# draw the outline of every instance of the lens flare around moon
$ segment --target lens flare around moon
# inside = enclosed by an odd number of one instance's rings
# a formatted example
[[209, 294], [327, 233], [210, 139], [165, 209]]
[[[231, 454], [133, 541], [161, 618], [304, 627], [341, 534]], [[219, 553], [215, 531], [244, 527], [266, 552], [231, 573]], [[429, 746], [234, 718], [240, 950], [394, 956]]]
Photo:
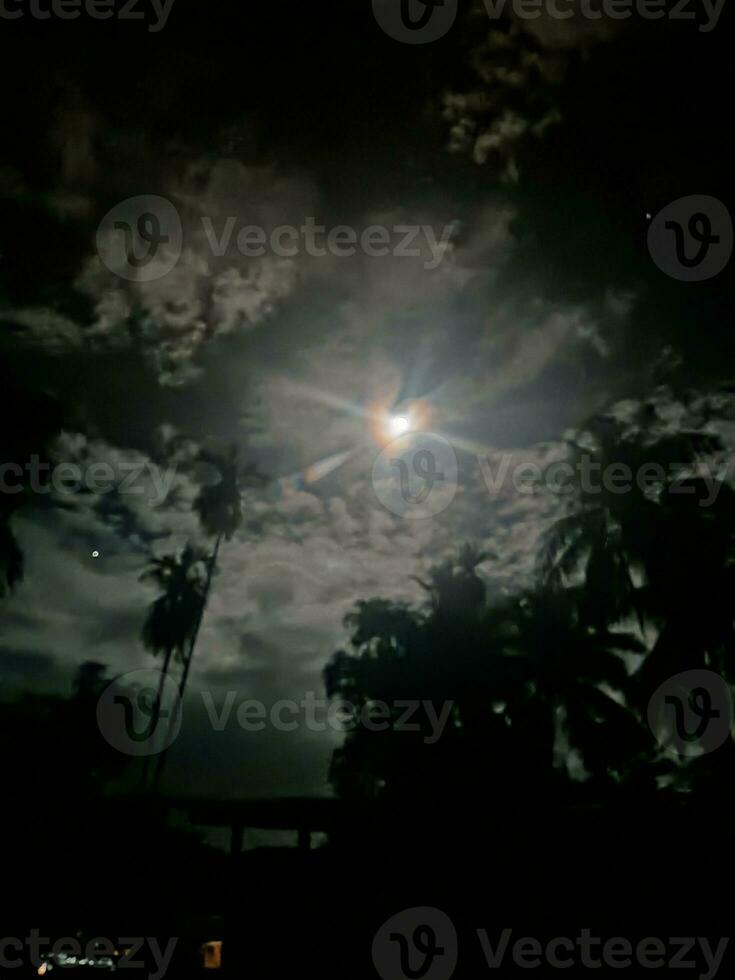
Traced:
[[371, 436], [376, 444], [383, 447], [393, 440], [412, 432], [424, 431], [428, 429], [431, 415], [429, 407], [425, 401], [417, 400], [396, 405], [384, 400], [372, 404], [368, 410], [369, 427]]

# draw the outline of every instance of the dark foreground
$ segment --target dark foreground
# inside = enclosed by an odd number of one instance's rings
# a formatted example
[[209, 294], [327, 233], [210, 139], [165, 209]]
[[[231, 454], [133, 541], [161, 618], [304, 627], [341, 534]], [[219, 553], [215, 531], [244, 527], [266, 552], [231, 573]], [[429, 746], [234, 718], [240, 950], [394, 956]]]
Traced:
[[[116, 807], [117, 825], [77, 827], [64, 851], [50, 836], [31, 850], [28, 839], [8, 846], [4, 936], [26, 938], [34, 928], [44, 937], [142, 937], [141, 968], [124, 975], [162, 978], [148, 939], [155, 937], [160, 951], [177, 938], [163, 974], [174, 979], [201, 975], [280, 978], [308, 973], [320, 977], [448, 978], [461, 977], [549, 975], [648, 975], [649, 969], [684, 969], [684, 976], [729, 976], [733, 957], [724, 940], [732, 931], [729, 895], [733, 819], [727, 808], [715, 805], [653, 804], [555, 809], [541, 800], [512, 808], [430, 806], [371, 813], [334, 833], [328, 845], [311, 850], [265, 848], [232, 857], [162, 831], [150, 814]], [[221, 970], [202, 970], [202, 943], [223, 940]], [[105, 968], [55, 967], [47, 976], [108, 976]], [[404, 910], [430, 908], [445, 914], [418, 912], [398, 919], [375, 940], [384, 922]], [[36, 965], [23, 961], [15, 976], [37, 975]]]

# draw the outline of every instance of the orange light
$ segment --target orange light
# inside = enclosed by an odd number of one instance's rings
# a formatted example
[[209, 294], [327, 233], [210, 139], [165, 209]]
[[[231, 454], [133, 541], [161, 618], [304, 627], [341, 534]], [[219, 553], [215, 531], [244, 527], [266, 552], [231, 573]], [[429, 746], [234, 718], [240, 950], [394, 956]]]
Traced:
[[211, 941], [204, 944], [201, 949], [203, 956], [203, 965], [205, 969], [217, 969], [221, 968], [222, 962], [222, 941]]

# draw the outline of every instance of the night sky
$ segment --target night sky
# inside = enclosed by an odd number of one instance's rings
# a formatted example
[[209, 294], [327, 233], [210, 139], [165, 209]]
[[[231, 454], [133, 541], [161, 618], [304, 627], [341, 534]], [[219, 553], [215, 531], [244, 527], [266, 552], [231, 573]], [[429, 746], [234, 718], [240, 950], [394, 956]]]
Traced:
[[[732, 207], [733, 150], [729, 132], [733, 69], [728, 10], [710, 32], [698, 6], [695, 20], [523, 20], [512, 15], [490, 22], [482, 3], [461, 2], [457, 21], [446, 36], [426, 46], [401, 44], [380, 30], [368, 0], [254, 4], [176, 0], [164, 29], [149, 32], [146, 22], [2, 20], [0, 288], [2, 360], [19, 385], [53, 394], [64, 408], [64, 430], [52, 449], [55, 461], [175, 466], [171, 491], [162, 502], [148, 478], [142, 494], [69, 494], [28, 504], [13, 521], [26, 561], [25, 581], [2, 605], [0, 667], [6, 697], [22, 690], [68, 692], [74, 671], [86, 659], [108, 664], [110, 675], [152, 664], [139, 636], [152, 588], [139, 580], [150, 551], [164, 555], [199, 534], [190, 507], [198, 478], [190, 463], [200, 447], [232, 443], [270, 479], [268, 487], [245, 496], [245, 523], [223, 551], [195, 656], [183, 730], [171, 753], [168, 777], [180, 791], [234, 796], [326, 793], [333, 733], [243, 733], [233, 720], [219, 733], [207, 722], [202, 690], [220, 707], [228, 689], [265, 703], [323, 693], [321, 669], [346, 636], [342, 618], [360, 598], [419, 599], [416, 577], [464, 541], [472, 540], [494, 556], [481, 569], [499, 595], [523, 587], [532, 575], [538, 537], [555, 514], [555, 501], [512, 490], [489, 495], [471, 445], [536, 461], [551, 457], [565, 433], [610, 404], [636, 398], [662, 381], [707, 387], [732, 379], [732, 268], [703, 283], [680, 282], [658, 269], [647, 249], [648, 217], [679, 197], [705, 193]], [[363, 411], [381, 399], [393, 407], [417, 398], [431, 407], [433, 427], [458, 447], [459, 485], [453, 504], [430, 520], [408, 521], [382, 507], [370, 480], [378, 452]], [[202, 230], [203, 215], [219, 234], [226, 223], [301, 226], [310, 215], [323, 226], [426, 225], [452, 236], [435, 269], [425, 242], [421, 256], [242, 256], [234, 247], [215, 257]], [[117, 203], [138, 195], [162, 195], [175, 205], [184, 227], [184, 251], [172, 272], [148, 283], [120, 280], [101, 261], [95, 246], [99, 222]], [[317, 480], [302, 479], [310, 466], [341, 454], [346, 458]]]

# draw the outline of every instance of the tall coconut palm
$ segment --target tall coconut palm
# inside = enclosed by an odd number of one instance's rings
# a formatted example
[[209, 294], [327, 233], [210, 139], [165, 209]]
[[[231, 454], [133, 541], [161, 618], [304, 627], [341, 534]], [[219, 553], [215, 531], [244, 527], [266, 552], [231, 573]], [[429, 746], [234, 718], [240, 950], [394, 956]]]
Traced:
[[223, 539], [229, 541], [240, 526], [242, 519], [242, 493], [245, 489], [262, 486], [265, 480], [252, 465], [240, 466], [236, 448], [232, 445], [225, 454], [219, 455], [201, 451], [200, 459], [216, 469], [219, 478], [216, 483], [203, 486], [194, 503], [194, 508], [204, 533], [215, 541], [208, 559], [204, 595], [195, 631], [191, 638], [179, 689], [180, 699], [184, 695], [198, 634], [208, 600], [220, 550]]
[[[210, 593], [222, 541], [231, 539], [240, 525], [242, 518], [242, 492], [247, 488], [262, 486], [265, 479], [251, 466], [240, 467], [236, 448], [232, 445], [226, 453], [218, 454], [202, 451], [199, 460], [215, 470], [218, 478], [215, 483], [203, 485], [193, 506], [206, 537], [214, 538], [213, 547], [205, 563], [206, 568], [200, 603], [196, 605], [192, 629], [186, 640], [186, 651], [183, 657], [184, 664], [179, 684], [179, 694], [176, 711], [181, 710], [197, 641]], [[159, 754], [155, 783], [159, 784], [165, 766], [166, 752]], [[175, 724], [172, 717], [170, 724]]]
[[612, 772], [621, 775], [653, 746], [649, 734], [636, 713], [627, 705], [631, 684], [621, 653], [643, 654], [646, 649], [641, 641], [627, 632], [592, 628], [580, 617], [580, 601], [572, 589], [562, 592], [540, 589], [509, 603], [505, 611], [508, 624], [504, 652], [516, 666], [514, 688], [509, 688], [506, 709], [513, 727], [524, 732], [524, 738], [545, 767], [553, 768], [556, 748], [561, 736], [569, 747], [579, 751], [590, 774], [604, 782]]
[[[658, 464], [667, 475], [646, 493], [634, 479], [627, 493], [580, 491], [572, 498], [571, 513], [551, 529], [543, 559], [543, 582], [559, 592], [576, 583], [582, 625], [601, 631], [636, 612], [642, 636], [655, 638], [630, 686], [631, 702], [642, 712], [655, 689], [670, 676], [689, 669], [711, 668], [735, 680], [735, 646], [733, 590], [735, 586], [735, 495], [711, 466], [722, 451], [721, 441], [706, 426], [717, 414], [717, 405], [705, 402], [705, 411], [688, 411], [687, 422], [672, 433], [660, 421], [653, 406], [644, 404], [630, 426], [606, 416], [590, 426], [585, 445], [577, 444], [575, 452], [589, 454], [600, 467], [625, 462], [633, 474], [642, 474], [644, 465]], [[707, 461], [711, 468], [707, 480], [699, 475], [699, 461]]]
[[[162, 656], [163, 660], [151, 722], [151, 733], [155, 733], [159, 722], [165, 683], [173, 660], [183, 661], [191, 641], [195, 634], [204, 600], [204, 569], [207, 555], [188, 545], [181, 553], [152, 559], [140, 579], [153, 582], [160, 590], [158, 597], [151, 603], [143, 628], [142, 637], [145, 647], [155, 656]], [[146, 757], [143, 773], [143, 783], [147, 780], [150, 757]]]
[[[555, 524], [546, 536], [541, 557], [541, 577], [544, 585], [558, 589], [584, 581], [585, 589], [580, 591], [582, 618], [589, 625], [599, 629], [635, 612], [642, 629], [645, 612], [645, 594], [636, 584], [636, 573], [646, 579], [657, 552], [666, 515], [660, 503], [670, 486], [674, 469], [694, 465], [698, 458], [716, 452], [721, 445], [711, 434], [698, 431], [683, 431], [673, 434], [659, 434], [650, 421], [652, 407], [643, 405], [636, 425], [625, 425], [611, 416], [603, 416], [593, 420], [579, 439], [571, 445], [574, 462], [594, 467], [595, 479], [586, 487], [582, 482], [570, 500], [569, 513]], [[624, 493], [612, 488], [599, 478], [601, 474], [620, 464], [627, 466], [633, 478]], [[660, 486], [651, 483], [645, 490], [635, 477], [653, 463], [665, 474]]]

